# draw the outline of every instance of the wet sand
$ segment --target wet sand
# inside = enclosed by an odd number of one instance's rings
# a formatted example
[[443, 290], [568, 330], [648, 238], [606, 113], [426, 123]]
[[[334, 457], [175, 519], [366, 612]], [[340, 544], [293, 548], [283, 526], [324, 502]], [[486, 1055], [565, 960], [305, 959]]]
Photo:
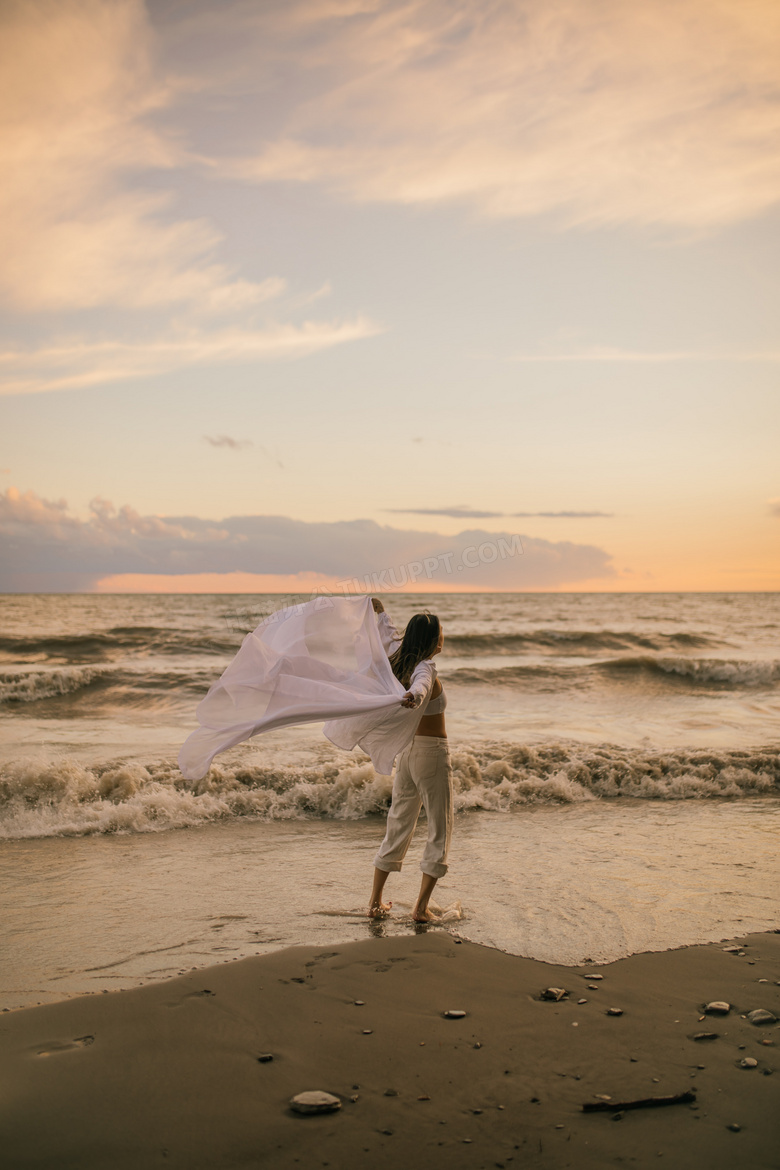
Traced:
[[[758, 1007], [780, 1014], [780, 933], [739, 938], [744, 955], [726, 953], [724, 943], [632, 956], [607, 965], [554, 966], [470, 944], [437, 929], [404, 937], [377, 938], [330, 947], [300, 947], [204, 969], [159, 984], [0, 1014], [0, 1147], [5, 1165], [80, 1170], [249, 1167], [409, 1168], [662, 1166], [678, 1168], [775, 1170], [780, 1163], [780, 1032], [776, 1023], [757, 1027], [743, 1016]], [[329, 1116], [296, 1116], [288, 1106], [293, 1094], [317, 1088], [339, 1096], [343, 1107]], [[693, 1103], [615, 1112], [615, 1102], [692, 1091]], [[729, 1016], [700, 1018], [710, 999], [732, 1003]], [[611, 1097], [607, 1112], [583, 1113], [582, 1104]], [[568, 989], [560, 1003], [539, 998], [547, 987]], [[448, 1009], [465, 1010], [464, 1019], [443, 1018]], [[718, 1033], [716, 1040], [694, 1040], [701, 1031]], [[757, 1067], [739, 1067], [745, 1057], [757, 1060]]]

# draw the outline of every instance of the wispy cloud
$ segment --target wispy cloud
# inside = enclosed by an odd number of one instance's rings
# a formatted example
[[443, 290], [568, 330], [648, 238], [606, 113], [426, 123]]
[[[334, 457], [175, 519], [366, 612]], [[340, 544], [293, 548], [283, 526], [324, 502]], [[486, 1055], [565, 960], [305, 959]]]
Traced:
[[379, 0], [375, 3], [323, 4], [322, 0], [289, 0], [287, 4], [235, 9], [238, 19], [249, 19], [244, 65], [263, 76], [262, 101], [268, 102], [267, 78], [298, 86], [299, 100], [280, 103], [281, 117], [269, 124], [257, 149], [234, 161], [233, 173], [258, 182], [287, 181], [322, 184], [353, 200], [419, 204], [461, 201], [494, 218], [555, 214], [564, 225], [633, 223], [712, 228], [760, 214], [780, 200], [779, 94], [780, 9], [774, 0], [676, 0], [642, 0], [556, 0], [487, 4], [480, 0]]
[[181, 80], [159, 75], [154, 39], [144, 4], [136, 0], [39, 0], [35, 4], [11, 1], [0, 8], [0, 107], [4, 111], [0, 155], [0, 299], [16, 310], [46, 311], [112, 305], [136, 309], [186, 303], [203, 312], [223, 313], [257, 304], [279, 294], [283, 284], [277, 277], [256, 283], [239, 278], [213, 256], [221, 235], [208, 221], [180, 217], [171, 192], [132, 180], [142, 173], [168, 175], [188, 160], [178, 138], [153, 127], [153, 116], [173, 106], [185, 89]]
[[[467, 587], [519, 589], [559, 585], [616, 576], [609, 554], [595, 546], [522, 537], [523, 556], [481, 558], [476, 551], [486, 542], [493, 548], [500, 535], [514, 543], [516, 534], [488, 532], [475, 527], [450, 536], [435, 532], [393, 528], [365, 519], [329, 523], [300, 521], [282, 516], [232, 516], [215, 522], [194, 517], [143, 516], [129, 506], [117, 509], [107, 500], [93, 499], [87, 521], [73, 516], [64, 500], [50, 501], [12, 489], [0, 494], [0, 538], [13, 553], [0, 565], [0, 591], [71, 589], [88, 589], [104, 578], [129, 573], [173, 575], [247, 573], [273, 575], [319, 574], [344, 580], [382, 572], [430, 558], [437, 567], [429, 579]], [[457, 574], [450, 569], [453, 558], [462, 568]]]
[[226, 435], [210, 436], [203, 436], [205, 442], [211, 446], [217, 448], [227, 448], [233, 450], [241, 450], [245, 448], [253, 446], [252, 440], [238, 440]]
[[536, 517], [551, 518], [611, 518], [615, 514], [596, 511], [580, 511], [506, 512], [478, 510], [463, 506], [454, 506], [441, 508], [385, 508], [384, 512], [397, 514], [443, 516], [461, 519], [512, 518], [532, 518]]
[[0, 395], [25, 394], [80, 388], [123, 380], [153, 376], [186, 366], [237, 363], [298, 357], [380, 333], [381, 327], [365, 319], [360, 318], [347, 322], [306, 322], [299, 326], [288, 324], [256, 329], [238, 327], [208, 331], [189, 329], [148, 340], [85, 341], [45, 345], [37, 349], [0, 351]]

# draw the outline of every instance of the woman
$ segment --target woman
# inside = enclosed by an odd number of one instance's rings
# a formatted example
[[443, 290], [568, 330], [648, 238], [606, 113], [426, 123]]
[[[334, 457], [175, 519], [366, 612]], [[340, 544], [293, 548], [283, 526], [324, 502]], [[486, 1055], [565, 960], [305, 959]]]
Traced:
[[385, 837], [374, 860], [374, 878], [368, 913], [370, 917], [382, 917], [393, 904], [382, 902], [382, 893], [390, 872], [400, 871], [423, 805], [428, 821], [428, 838], [420, 867], [423, 874], [418, 898], [412, 913], [413, 921], [423, 923], [436, 920], [428, 906], [436, 881], [447, 873], [447, 856], [452, 832], [453, 812], [452, 777], [444, 718], [446, 699], [433, 659], [443, 648], [443, 634], [438, 616], [424, 613], [413, 615], [401, 640], [387, 636], [395, 633], [378, 601], [374, 600], [374, 607], [380, 615], [379, 624], [385, 645], [392, 651], [389, 656], [394, 675], [407, 690], [401, 706], [415, 708], [424, 705], [414, 738], [398, 759]]

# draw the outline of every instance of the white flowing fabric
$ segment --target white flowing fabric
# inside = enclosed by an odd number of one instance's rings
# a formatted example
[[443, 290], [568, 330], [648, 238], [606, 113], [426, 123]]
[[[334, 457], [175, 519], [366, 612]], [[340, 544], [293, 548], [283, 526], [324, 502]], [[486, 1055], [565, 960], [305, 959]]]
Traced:
[[[245, 638], [239, 652], [196, 709], [200, 727], [183, 743], [178, 760], [181, 772], [189, 781], [204, 778], [215, 755], [257, 734], [291, 724], [327, 720], [323, 731], [335, 745], [349, 750], [359, 744], [370, 757], [377, 773], [390, 775], [396, 757], [411, 740], [427, 703], [412, 709], [399, 705], [406, 690], [392, 672], [369, 597], [323, 597], [273, 613]], [[435, 673], [434, 662], [426, 659], [415, 671], [409, 688], [420, 701], [429, 695]]]

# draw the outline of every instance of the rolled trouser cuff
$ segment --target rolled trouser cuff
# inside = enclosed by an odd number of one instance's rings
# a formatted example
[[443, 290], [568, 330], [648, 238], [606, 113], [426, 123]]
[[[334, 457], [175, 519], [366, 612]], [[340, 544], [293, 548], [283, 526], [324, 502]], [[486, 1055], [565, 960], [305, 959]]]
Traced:
[[420, 865], [421, 872], [437, 879], [444, 877], [448, 871], [448, 865], [443, 863], [433, 863], [422, 861]]
[[401, 871], [402, 867], [402, 862], [398, 861], [392, 861], [384, 859], [377, 855], [374, 860], [374, 866], [375, 868], [388, 873]]

